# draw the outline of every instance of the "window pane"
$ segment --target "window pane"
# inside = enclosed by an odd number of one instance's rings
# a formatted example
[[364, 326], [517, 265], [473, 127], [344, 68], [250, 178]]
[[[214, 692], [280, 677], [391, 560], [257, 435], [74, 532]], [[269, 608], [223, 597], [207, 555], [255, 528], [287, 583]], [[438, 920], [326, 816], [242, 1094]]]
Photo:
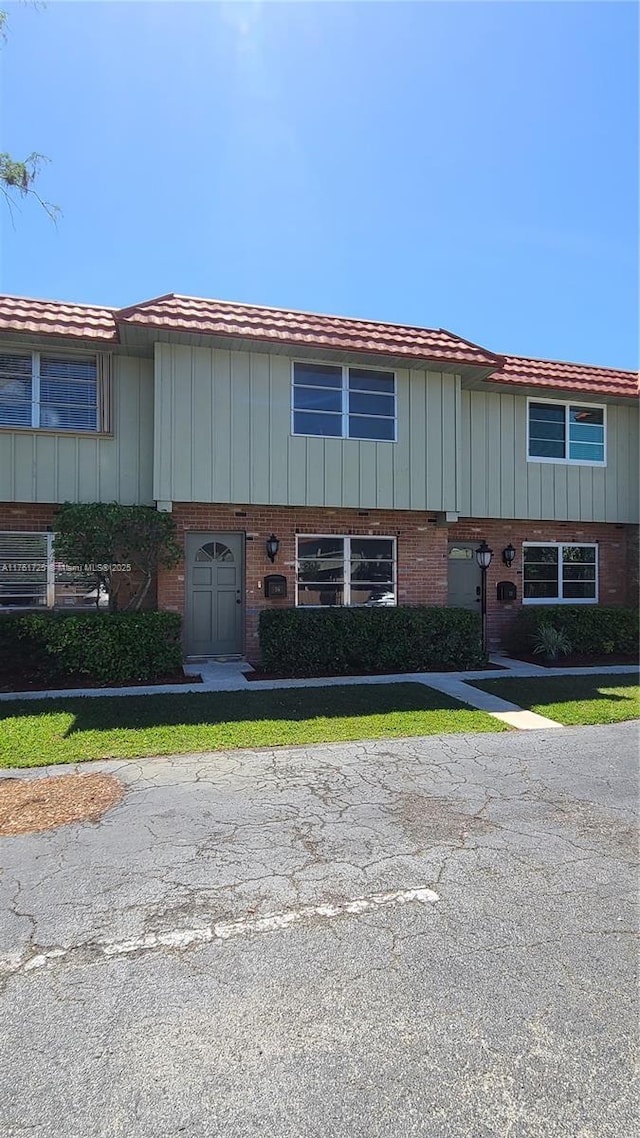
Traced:
[[316, 560], [329, 559], [333, 560], [337, 558], [342, 560], [344, 555], [344, 539], [339, 536], [326, 536], [321, 537], [298, 537], [298, 559], [312, 559]]
[[562, 596], [566, 599], [596, 599], [596, 546], [564, 546], [562, 552], [562, 571], [563, 579]]
[[294, 363], [294, 385], [301, 385], [330, 387], [339, 389], [342, 385], [342, 370], [340, 366], [306, 363]]
[[595, 565], [586, 565], [576, 564], [574, 565], [566, 565], [563, 569], [563, 578], [564, 582], [573, 580], [586, 581], [595, 581], [596, 574]]
[[603, 428], [604, 422], [604, 412], [602, 408], [573, 407], [569, 409], [570, 429], [574, 424], [597, 425]]
[[395, 390], [395, 382], [394, 373], [367, 369], [349, 368], [349, 391], [363, 391], [387, 393], [393, 395]]
[[357, 439], [370, 439], [384, 441], [393, 441], [395, 434], [395, 424], [393, 419], [385, 419], [367, 418], [349, 415], [349, 437]]
[[298, 568], [298, 580], [301, 581], [322, 583], [326, 581], [331, 582], [344, 582], [344, 564], [342, 558], [333, 562], [317, 560], [315, 561], [310, 560], [300, 561]]
[[565, 582], [563, 588], [563, 599], [596, 599], [596, 582], [580, 581]]
[[95, 431], [97, 427], [97, 407], [76, 407], [48, 404], [42, 403], [40, 409], [40, 426], [61, 430]]
[[536, 421], [550, 423], [560, 423], [564, 425], [565, 419], [565, 407], [561, 404], [556, 405], [544, 403], [537, 403], [533, 402], [529, 404], [529, 412], [530, 422]]
[[529, 457], [565, 458], [565, 406], [554, 406], [549, 404], [531, 403], [529, 407]]
[[558, 584], [558, 548], [554, 546], [545, 547], [523, 546], [523, 571], [524, 575], [523, 592], [524, 597], [528, 599], [551, 599], [559, 597]]
[[394, 554], [394, 544], [391, 539], [379, 538], [351, 538], [351, 557], [352, 561], [359, 559], [369, 560], [379, 558], [393, 560]]
[[310, 410], [331, 411], [341, 413], [342, 407], [342, 392], [324, 388], [294, 387], [294, 405], [297, 410]]
[[299, 585], [298, 592], [298, 604], [302, 606], [308, 605], [325, 606], [342, 605], [344, 601], [343, 585], [330, 585], [306, 583]]
[[0, 424], [7, 426], [31, 426], [32, 420], [32, 409], [31, 402], [5, 396], [0, 389]]
[[569, 457], [575, 461], [604, 462], [604, 410], [596, 408], [578, 407], [569, 408], [569, 417], [570, 421], [569, 434], [570, 438]]
[[554, 599], [558, 597], [558, 588], [557, 581], [552, 582], [536, 581], [529, 581], [525, 580], [524, 587], [524, 597], [528, 599]]
[[306, 412], [294, 411], [294, 430], [296, 434], [326, 436], [330, 437], [341, 436], [342, 430], [342, 415], [317, 412]]
[[47, 586], [48, 544], [46, 535], [30, 533], [0, 533], [0, 606], [31, 607], [45, 607], [47, 603]]
[[355, 393], [351, 392], [349, 398], [349, 410], [351, 414], [379, 416], [389, 416], [393, 417], [395, 413], [395, 400], [393, 396], [364, 393]]
[[548, 563], [557, 565], [558, 561], [558, 548], [555, 546], [543, 547], [545, 546], [535, 546], [525, 545], [523, 549], [523, 558], [525, 565], [532, 563]]
[[31, 355], [0, 354], [0, 423], [9, 426], [30, 426], [32, 421], [31, 398], [31, 383], [32, 361]]
[[569, 451], [569, 457], [576, 461], [596, 462], [600, 463], [604, 463], [604, 444], [595, 445], [588, 443], [575, 442], [571, 441]]

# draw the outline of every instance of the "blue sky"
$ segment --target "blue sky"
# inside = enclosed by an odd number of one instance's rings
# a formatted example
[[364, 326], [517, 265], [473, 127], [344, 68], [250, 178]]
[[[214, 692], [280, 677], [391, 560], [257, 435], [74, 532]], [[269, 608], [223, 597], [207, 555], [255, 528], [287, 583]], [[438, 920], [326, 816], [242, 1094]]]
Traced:
[[52, 158], [41, 178], [41, 193], [63, 209], [56, 229], [33, 203], [22, 207], [12, 225], [2, 202], [0, 288], [9, 293], [119, 305], [171, 291], [452, 329], [496, 351], [631, 367], [638, 365], [638, 232], [637, 9], [633, 3], [527, 2], [363, 3], [54, 3], [43, 9], [11, 4], [8, 42], [2, 49], [2, 148], [21, 156], [35, 149]]

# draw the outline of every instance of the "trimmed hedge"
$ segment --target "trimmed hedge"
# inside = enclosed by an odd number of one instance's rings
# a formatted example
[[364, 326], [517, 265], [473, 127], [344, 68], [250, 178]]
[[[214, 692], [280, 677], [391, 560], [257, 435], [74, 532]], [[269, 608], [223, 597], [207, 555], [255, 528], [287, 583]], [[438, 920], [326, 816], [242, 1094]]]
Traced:
[[514, 621], [509, 636], [509, 649], [515, 653], [532, 651], [537, 631], [541, 625], [549, 625], [566, 633], [571, 645], [571, 652], [580, 655], [633, 655], [638, 653], [638, 609], [615, 607], [554, 605], [523, 606]]
[[259, 634], [264, 671], [294, 675], [346, 674], [367, 671], [419, 671], [452, 668], [466, 669], [480, 666], [485, 662], [482, 654], [480, 617], [477, 613], [462, 609], [439, 607], [396, 607], [346, 608], [315, 609], [293, 608], [263, 610], [260, 615]]
[[139, 611], [130, 613], [29, 613], [0, 615], [0, 682], [13, 684], [20, 676], [31, 681], [55, 682], [72, 677], [104, 684], [153, 679], [176, 671], [182, 664], [182, 651], [180, 643], [180, 615], [172, 613]]

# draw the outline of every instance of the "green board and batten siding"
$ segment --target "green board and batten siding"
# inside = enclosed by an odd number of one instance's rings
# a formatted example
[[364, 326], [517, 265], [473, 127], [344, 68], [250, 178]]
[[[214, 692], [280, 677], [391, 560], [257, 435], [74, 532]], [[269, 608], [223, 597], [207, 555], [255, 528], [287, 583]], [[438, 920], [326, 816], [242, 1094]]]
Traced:
[[0, 432], [0, 501], [32, 503], [111, 501], [117, 500], [125, 504], [151, 504], [153, 500], [153, 364], [151, 360], [114, 355], [112, 363], [112, 437], [23, 430]]
[[607, 465], [602, 467], [549, 463], [526, 462], [526, 398], [521, 395], [462, 391], [462, 470], [459, 512], [464, 517], [536, 519], [579, 521], [638, 522], [638, 408], [631, 405], [609, 403], [607, 407]]
[[[155, 455], [155, 497], [160, 500], [435, 510], [456, 510], [459, 456], [456, 445], [456, 410], [460, 397], [460, 379], [452, 374], [420, 370], [397, 370], [398, 398], [398, 443], [291, 436], [291, 359], [282, 355], [158, 344], [156, 348]], [[429, 449], [424, 445], [427, 435], [433, 440]]]

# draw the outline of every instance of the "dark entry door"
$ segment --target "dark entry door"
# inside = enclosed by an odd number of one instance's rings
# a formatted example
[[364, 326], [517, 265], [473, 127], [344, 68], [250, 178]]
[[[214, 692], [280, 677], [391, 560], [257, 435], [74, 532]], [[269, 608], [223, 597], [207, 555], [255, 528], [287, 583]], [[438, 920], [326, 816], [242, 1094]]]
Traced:
[[448, 606], [465, 608], [480, 611], [481, 603], [481, 571], [477, 563], [475, 552], [479, 542], [472, 543], [464, 542], [451, 542], [448, 548]]
[[189, 533], [186, 540], [187, 574], [186, 649], [189, 655], [214, 655], [241, 654], [243, 650], [243, 618], [244, 606], [243, 573], [243, 534], [205, 533]]

